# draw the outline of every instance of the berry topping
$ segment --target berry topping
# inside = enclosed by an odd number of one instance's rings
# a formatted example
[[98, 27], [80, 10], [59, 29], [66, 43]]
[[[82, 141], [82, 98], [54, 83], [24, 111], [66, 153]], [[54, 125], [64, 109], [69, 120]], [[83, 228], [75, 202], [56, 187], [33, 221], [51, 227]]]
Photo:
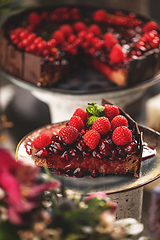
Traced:
[[68, 24], [65, 24], [60, 26], [60, 30], [64, 33], [65, 36], [68, 36], [72, 34], [73, 32], [73, 31], [72, 27]]
[[119, 127], [118, 127], [113, 131], [112, 138], [113, 141], [116, 145], [121, 146], [129, 144], [132, 140], [132, 132], [125, 126], [121, 126]]
[[123, 62], [124, 58], [125, 60], [125, 55], [122, 48], [119, 44], [117, 44], [113, 46], [109, 55], [111, 61], [116, 64]]
[[86, 23], [84, 23], [80, 21], [79, 21], [73, 24], [73, 26], [74, 30], [78, 33], [82, 31], [85, 31], [87, 28], [85, 24]]
[[105, 115], [111, 122], [113, 118], [117, 115], [119, 115], [120, 111], [119, 113], [119, 108], [117, 106], [108, 104], [106, 104], [104, 105], [105, 109], [104, 107]]
[[89, 32], [93, 33], [95, 36], [99, 37], [101, 35], [101, 31], [100, 27], [96, 24], [93, 24], [89, 26], [88, 31]]
[[49, 48], [55, 48], [56, 46], [56, 40], [55, 39], [52, 39], [48, 40], [47, 44]]
[[69, 126], [75, 127], [78, 131], [82, 130], [85, 126], [83, 121], [80, 116], [72, 116], [69, 122]]
[[32, 144], [35, 149], [39, 149], [44, 147], [49, 144], [51, 140], [50, 136], [44, 133], [42, 134], [41, 134], [36, 137], [32, 140]]
[[86, 145], [91, 149], [95, 149], [97, 146], [99, 142], [101, 137], [100, 135], [96, 130], [92, 129], [90, 130], [84, 134], [83, 139]]
[[57, 44], [61, 44], [60, 45], [64, 43], [65, 39], [65, 35], [64, 35], [63, 31], [59, 30], [57, 30], [52, 34], [52, 38], [56, 40]]
[[111, 122], [111, 128], [113, 132], [117, 127], [121, 126], [125, 126], [128, 127], [128, 120], [126, 119], [127, 118], [122, 115], [118, 115], [114, 117]]
[[78, 131], [75, 127], [69, 126], [65, 126], [67, 127], [63, 127], [59, 132], [59, 135], [63, 140], [66, 144], [71, 144], [76, 141], [76, 140], [78, 136]]
[[136, 140], [133, 140], [132, 142], [127, 145], [126, 145], [124, 149], [127, 154], [132, 154], [137, 151], [138, 143]]
[[116, 38], [113, 33], [107, 32], [109, 33], [104, 34], [104, 39], [105, 45], [107, 48], [111, 48], [116, 44], [118, 44], [118, 40]]
[[33, 12], [29, 14], [28, 18], [28, 22], [29, 24], [37, 26], [40, 25], [41, 21], [41, 18], [38, 13], [34, 12]]
[[77, 108], [73, 114], [73, 116], [79, 116], [83, 121], [85, 124], [87, 122], [88, 118], [89, 117], [87, 113], [84, 109], [80, 108]]
[[107, 14], [105, 10], [101, 9], [96, 11], [95, 11], [93, 15], [93, 20], [96, 22], [104, 22], [106, 20]]
[[153, 21], [150, 21], [148, 22], [143, 26], [142, 31], [145, 32], [143, 33], [148, 32], [152, 30], [158, 30], [158, 26], [157, 23]]
[[112, 149], [113, 149], [113, 143], [111, 139], [101, 139], [99, 145], [99, 149], [101, 154], [106, 156], [110, 154]]
[[97, 131], [102, 135], [104, 135], [108, 133], [111, 129], [111, 125], [109, 119], [105, 117], [101, 117], [97, 118], [94, 122], [92, 126], [92, 130], [93, 129]]

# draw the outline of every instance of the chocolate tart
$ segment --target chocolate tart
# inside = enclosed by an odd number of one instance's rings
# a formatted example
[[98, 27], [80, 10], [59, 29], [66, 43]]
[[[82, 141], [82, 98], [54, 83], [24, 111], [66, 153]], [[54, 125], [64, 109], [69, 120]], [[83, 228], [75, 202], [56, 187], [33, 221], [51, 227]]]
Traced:
[[[107, 20], [97, 21], [93, 18], [93, 14], [102, 9], [87, 5], [85, 6], [60, 6], [44, 9], [40, 8], [28, 9], [19, 13], [9, 17], [3, 24], [0, 30], [0, 67], [10, 74], [40, 87], [53, 87], [59, 82], [70, 77], [78, 69], [90, 67], [106, 77], [106, 81], [108, 80], [120, 87], [131, 86], [135, 84], [151, 78], [158, 73], [160, 62], [159, 35], [159, 29], [156, 29], [157, 33], [156, 38], [158, 42], [157, 46], [152, 47], [147, 44], [146, 48], [135, 49], [136, 44], [144, 34], [142, 29], [147, 22], [152, 21], [150, 18], [134, 14], [123, 10], [119, 11], [111, 9], [103, 9], [107, 15]], [[87, 26], [87, 30], [92, 24], [96, 24], [102, 33], [97, 37], [102, 45], [95, 48], [95, 44], [91, 44], [87, 47], [88, 42], [79, 38], [76, 32], [73, 33], [80, 43], [74, 42], [74, 50], [70, 51], [71, 44], [67, 38], [63, 44], [58, 44], [54, 47], [54, 51], [47, 47], [47, 53], [34, 51], [32, 52], [26, 47], [22, 46], [21, 41], [25, 38], [19, 39], [18, 35], [18, 42], [12, 40], [16, 30], [20, 27], [22, 31], [26, 30], [29, 34], [35, 32], [36, 36], [41, 36], [46, 45], [51, 38], [51, 35], [64, 24], [68, 24], [72, 27], [79, 20]], [[104, 45], [104, 33], [111, 32], [117, 37], [118, 43], [125, 52], [126, 56], [123, 60], [118, 63], [112, 62], [109, 58], [110, 49], [106, 49]], [[41, 20], [40, 24], [32, 29], [28, 22], [28, 16], [36, 12]], [[66, 20], [64, 16], [69, 13], [70, 17]], [[46, 13], [46, 20], [43, 19]], [[76, 11], [77, 15], [72, 14]], [[58, 15], [62, 17], [57, 18]]]
[[[119, 146], [113, 143], [112, 138], [112, 130], [105, 135], [101, 136], [101, 139], [97, 146], [93, 149], [89, 148], [84, 141], [83, 136], [91, 127], [87, 126], [84, 128], [83, 133], [79, 132], [78, 138], [71, 144], [66, 144], [59, 136], [59, 131], [66, 126], [68, 126], [69, 123], [56, 125], [57, 129], [52, 129], [49, 134], [52, 135], [51, 139], [45, 146], [35, 149], [34, 141], [34, 137], [30, 139], [27, 139], [25, 144], [27, 153], [30, 155], [34, 155], [35, 164], [42, 167], [46, 166], [56, 174], [65, 176], [81, 178], [84, 177], [90, 177], [94, 178], [102, 176], [113, 175], [125, 175], [132, 176], [137, 179], [140, 175], [142, 155], [142, 134], [139, 130], [137, 123], [127, 114], [123, 110], [119, 108], [119, 114], [125, 116], [128, 121], [128, 127], [132, 132], [132, 138], [131, 142], [125, 145]], [[111, 147], [109, 151], [105, 156], [104, 152], [101, 149], [100, 145], [104, 143], [107, 139]], [[103, 98], [102, 103], [103, 107], [105, 104], [114, 105], [104, 98]], [[43, 135], [43, 132], [40, 133]], [[132, 149], [131, 144], [133, 147]]]

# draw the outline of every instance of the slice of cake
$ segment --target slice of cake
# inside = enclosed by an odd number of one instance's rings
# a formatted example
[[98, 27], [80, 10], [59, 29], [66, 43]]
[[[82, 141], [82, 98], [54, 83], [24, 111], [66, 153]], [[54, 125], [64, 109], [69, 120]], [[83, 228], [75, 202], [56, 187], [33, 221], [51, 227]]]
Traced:
[[44, 133], [34, 138], [27, 141], [26, 146], [28, 152], [28, 146], [37, 151], [34, 155], [35, 159], [35, 164], [43, 167], [47, 164], [48, 168], [53, 170], [58, 174], [74, 177], [84, 177], [89, 176], [94, 177], [105, 176], [110, 174], [115, 175], [131, 175], [138, 179], [140, 174], [142, 151], [142, 137], [137, 124], [132, 118], [121, 109], [104, 99], [103, 98], [102, 105], [94, 103], [89, 103], [86, 109], [86, 111], [80, 108], [77, 108], [66, 125], [63, 125], [50, 137]]

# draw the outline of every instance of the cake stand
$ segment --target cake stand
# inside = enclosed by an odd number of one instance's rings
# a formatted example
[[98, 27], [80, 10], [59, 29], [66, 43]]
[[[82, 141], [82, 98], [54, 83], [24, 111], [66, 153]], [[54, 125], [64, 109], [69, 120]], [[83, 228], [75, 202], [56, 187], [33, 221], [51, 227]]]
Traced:
[[[77, 107], [85, 109], [88, 102], [92, 102], [101, 103], [101, 99], [105, 98], [123, 109], [128, 105], [134, 102], [142, 97], [148, 88], [154, 85], [160, 81], [160, 73], [151, 79], [147, 80], [143, 82], [130, 87], [120, 88], [111, 83], [96, 72], [87, 72], [81, 73], [80, 79], [76, 83], [74, 78], [69, 79], [69, 88], [66, 81], [60, 84], [53, 88], [45, 88], [39, 87], [23, 80], [15, 77], [0, 69], [0, 72], [3, 77], [12, 82], [16, 85], [29, 91], [38, 99], [47, 104], [50, 110], [51, 122], [54, 123], [67, 120], [69, 119]], [[80, 85], [81, 79], [83, 84]], [[83, 85], [86, 85], [84, 90]]]
[[[54, 178], [58, 180], [63, 180], [67, 189], [70, 194], [74, 194], [81, 195], [84, 191], [88, 190], [88, 194], [98, 191], [102, 191], [108, 194], [111, 199], [118, 204], [118, 208], [116, 214], [118, 219], [123, 218], [132, 217], [140, 221], [141, 217], [142, 207], [143, 193], [143, 189], [144, 185], [148, 184], [153, 181], [160, 177], [160, 133], [157, 132], [149, 128], [139, 125], [140, 131], [143, 132], [143, 136], [144, 140], [150, 147], [154, 149], [150, 154], [150, 157], [147, 157], [142, 163], [141, 170], [141, 174], [138, 179], [128, 176], [110, 176], [94, 178], [87, 177], [79, 178], [69, 177], [57, 175], [55, 172], [51, 171]], [[25, 136], [19, 143], [16, 150], [16, 159], [24, 162], [27, 164], [35, 165], [34, 161], [33, 156], [27, 154], [26, 151], [25, 144], [28, 138], [38, 136], [42, 131], [46, 131], [51, 130], [58, 131], [61, 127], [65, 126], [66, 122], [57, 123], [51, 124], [35, 130]], [[146, 153], [143, 149], [143, 159]], [[42, 170], [43, 172], [43, 166], [41, 166]]]

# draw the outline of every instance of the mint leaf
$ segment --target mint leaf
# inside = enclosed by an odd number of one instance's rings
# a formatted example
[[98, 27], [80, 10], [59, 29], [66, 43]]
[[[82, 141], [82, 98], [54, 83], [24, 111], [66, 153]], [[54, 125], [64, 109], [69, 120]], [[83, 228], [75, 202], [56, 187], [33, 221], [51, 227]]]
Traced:
[[90, 114], [90, 116], [94, 115], [98, 117], [105, 116], [104, 108], [105, 109], [102, 105], [92, 102], [94, 103], [88, 103], [88, 105], [86, 109], [86, 110], [89, 116]]
[[90, 116], [87, 122], [88, 127], [89, 126], [93, 125], [94, 121], [99, 117], [93, 115], [91, 116]]

